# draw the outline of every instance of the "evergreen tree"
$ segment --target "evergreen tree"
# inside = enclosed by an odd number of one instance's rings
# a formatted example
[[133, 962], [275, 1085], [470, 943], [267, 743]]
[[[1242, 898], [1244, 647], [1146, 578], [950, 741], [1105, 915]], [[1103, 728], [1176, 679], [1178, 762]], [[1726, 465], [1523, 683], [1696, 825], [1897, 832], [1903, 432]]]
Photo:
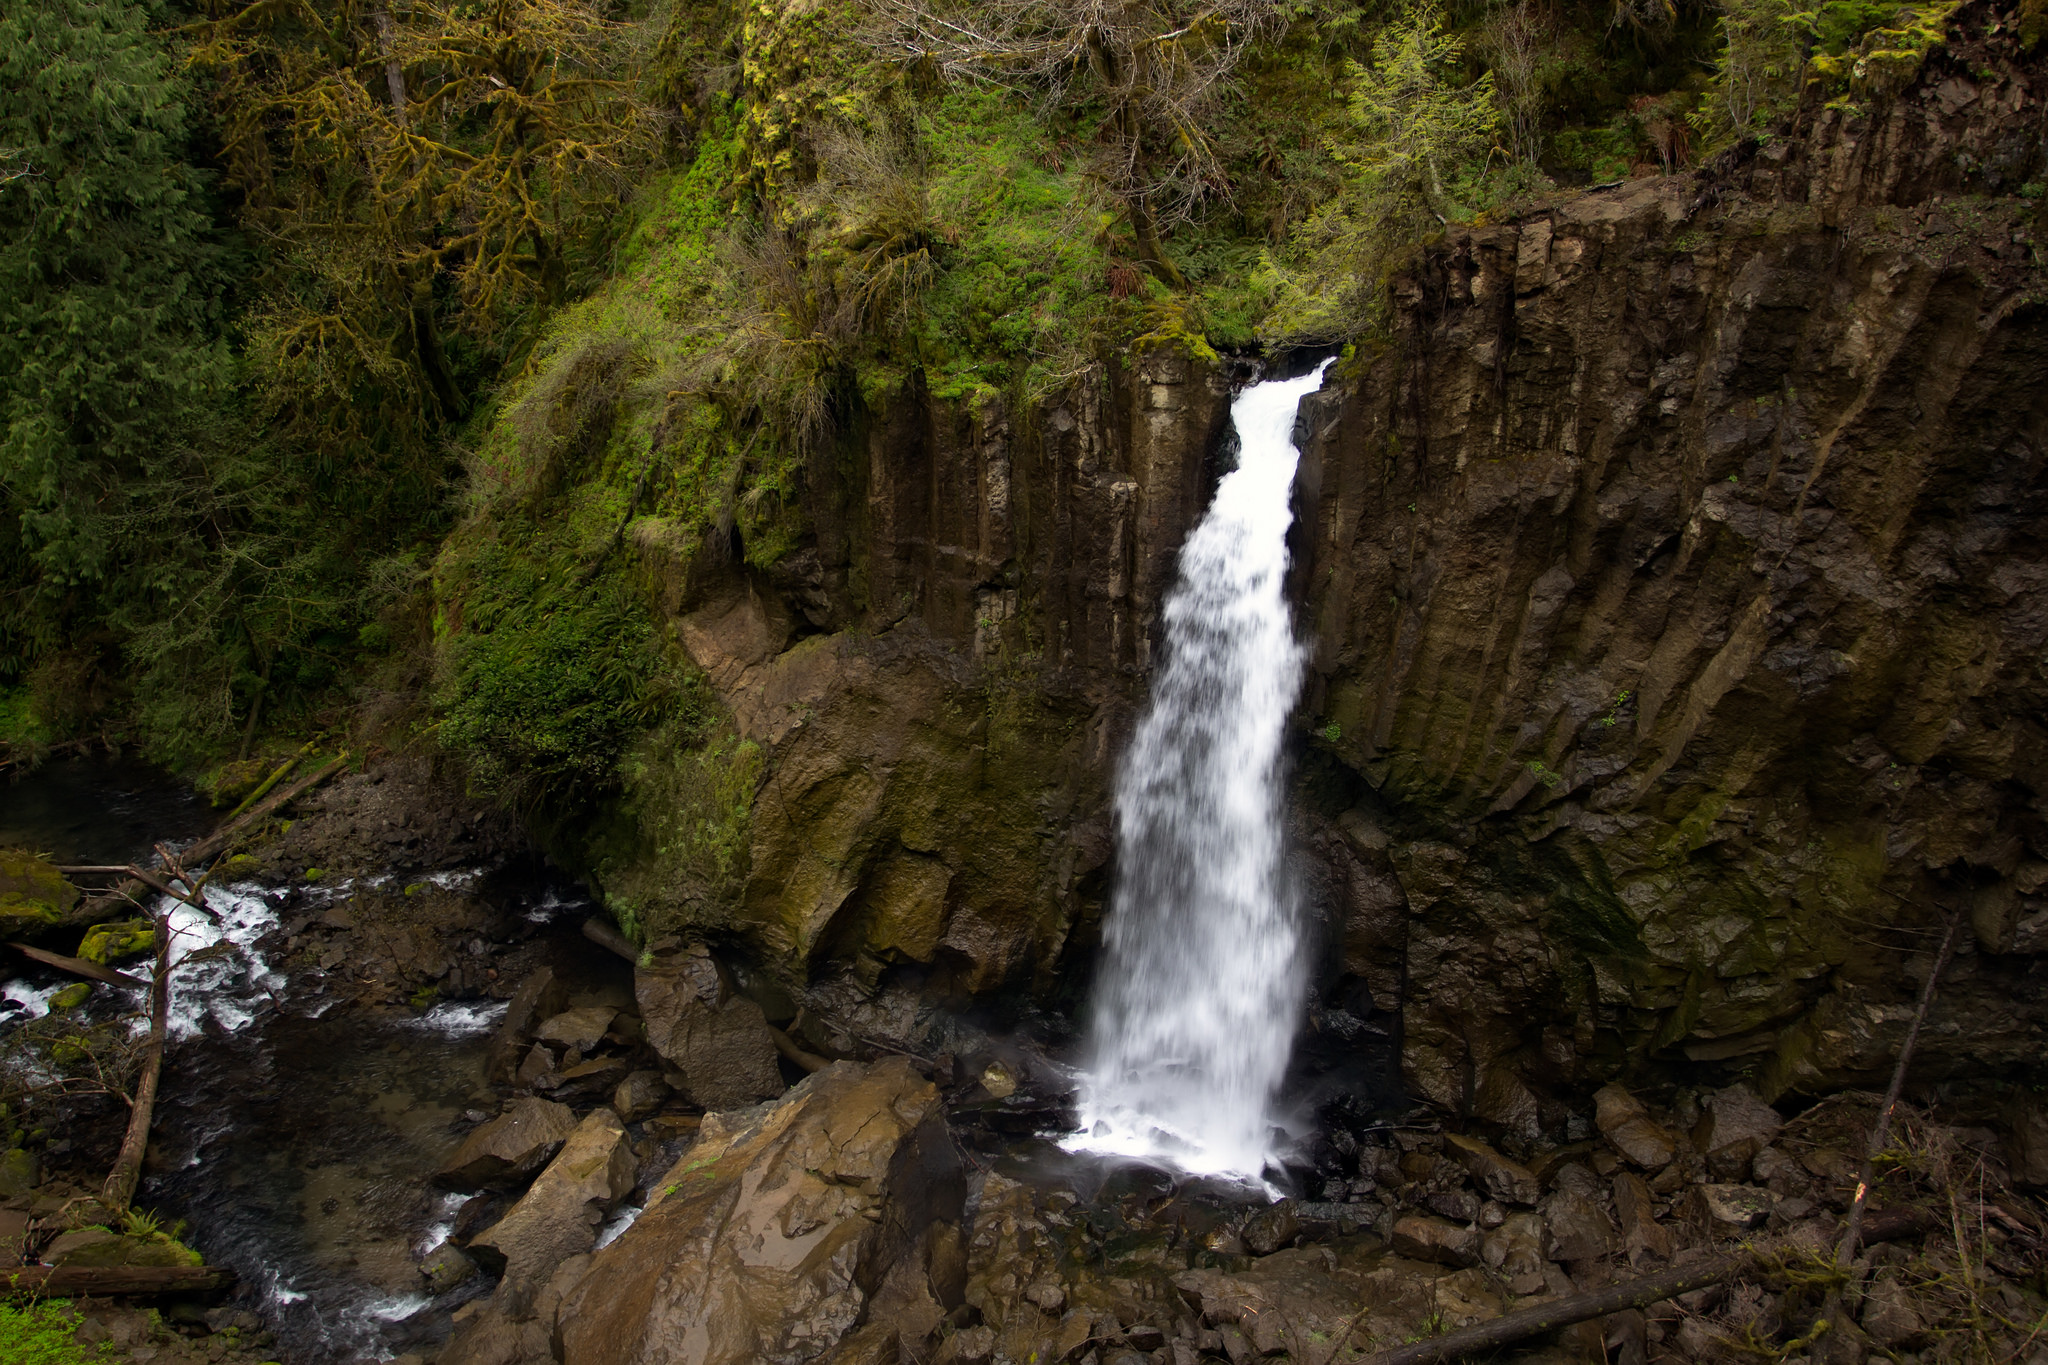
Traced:
[[177, 475], [183, 437], [205, 399], [226, 384], [229, 357], [219, 336], [224, 280], [199, 173], [184, 159], [189, 129], [188, 92], [142, 5], [119, 0], [17, 0], [0, 8], [0, 497], [0, 683], [12, 683], [68, 636], [84, 640], [134, 555], [119, 529], [133, 497]]

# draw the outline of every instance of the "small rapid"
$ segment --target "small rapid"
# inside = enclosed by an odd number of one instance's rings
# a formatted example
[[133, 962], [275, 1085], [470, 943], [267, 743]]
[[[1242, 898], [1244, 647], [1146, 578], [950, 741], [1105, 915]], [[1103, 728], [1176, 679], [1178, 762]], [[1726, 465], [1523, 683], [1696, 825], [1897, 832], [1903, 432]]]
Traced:
[[1304, 660], [1284, 594], [1291, 493], [1299, 453], [1291, 438], [1300, 400], [1320, 385], [1327, 362], [1306, 376], [1251, 385], [1232, 404], [1240, 456], [1182, 551], [1178, 580], [1165, 605], [1165, 661], [1117, 783], [1118, 880], [1106, 926], [1106, 947], [1079, 1096], [1080, 1129], [1066, 1144], [1070, 1149], [1162, 1160], [1189, 1172], [1257, 1181], [1273, 1156], [1272, 1108], [1302, 1008], [1305, 988], [1298, 909], [1284, 878], [1280, 762], [1286, 719], [1298, 695]]

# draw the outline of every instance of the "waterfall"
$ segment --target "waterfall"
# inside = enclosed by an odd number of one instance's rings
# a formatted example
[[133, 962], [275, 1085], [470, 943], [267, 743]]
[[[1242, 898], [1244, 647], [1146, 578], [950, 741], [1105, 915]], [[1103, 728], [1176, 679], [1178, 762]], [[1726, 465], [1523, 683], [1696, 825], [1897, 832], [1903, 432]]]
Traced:
[[1299, 456], [1291, 436], [1300, 399], [1319, 386], [1326, 363], [1308, 376], [1253, 385], [1231, 407], [1240, 456], [1182, 551], [1178, 580], [1165, 605], [1165, 659], [1117, 786], [1118, 881], [1110, 910], [1088, 1062], [1079, 1093], [1081, 1129], [1065, 1144], [1073, 1149], [1160, 1159], [1195, 1173], [1258, 1179], [1271, 1154], [1271, 1107], [1288, 1058], [1305, 991], [1296, 910], [1283, 879], [1280, 761], [1285, 722], [1297, 695], [1304, 659], [1284, 596], [1291, 489]]

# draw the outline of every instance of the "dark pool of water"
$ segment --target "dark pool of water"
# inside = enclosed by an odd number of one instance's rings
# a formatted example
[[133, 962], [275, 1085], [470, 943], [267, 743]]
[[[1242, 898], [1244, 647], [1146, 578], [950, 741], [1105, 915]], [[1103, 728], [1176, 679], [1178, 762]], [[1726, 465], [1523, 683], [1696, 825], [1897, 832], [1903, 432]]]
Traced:
[[0, 847], [22, 847], [49, 855], [62, 864], [120, 864], [150, 857], [154, 842], [186, 843], [210, 830], [218, 815], [192, 787], [160, 769], [132, 758], [86, 757], [50, 761], [25, 774], [0, 779]]

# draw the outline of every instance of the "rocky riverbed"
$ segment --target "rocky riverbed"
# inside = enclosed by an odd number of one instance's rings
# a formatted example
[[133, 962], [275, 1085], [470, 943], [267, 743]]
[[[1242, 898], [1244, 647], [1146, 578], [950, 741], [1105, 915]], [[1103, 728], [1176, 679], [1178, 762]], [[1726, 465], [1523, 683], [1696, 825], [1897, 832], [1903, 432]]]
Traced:
[[[88, 1303], [78, 1334], [139, 1360], [534, 1362], [1046, 1362], [1339, 1361], [1630, 1277], [1751, 1246], [1763, 1254], [1750, 1277], [1524, 1343], [1523, 1357], [1624, 1360], [2034, 1361], [2043, 1319], [2048, 1135], [2028, 1104], [1982, 1092], [1917, 1095], [1881, 1168], [1869, 1241], [1845, 1281], [1825, 1268], [1854, 1184], [1875, 1098], [1845, 1093], [1793, 1113], [1740, 1084], [1704, 1090], [1607, 1085], [1566, 1116], [1562, 1141], [1463, 1124], [1380, 1085], [1374, 1094], [1328, 1093], [1263, 1191], [1061, 1153], [1070, 1086], [1053, 1029], [995, 1031], [897, 990], [838, 980], [798, 996], [718, 945], [664, 941], [633, 961], [585, 936], [593, 908], [523, 851], [515, 828], [466, 804], [424, 771], [395, 767], [343, 780], [241, 864], [217, 896], [231, 925], [191, 968], [141, 1202], [240, 1279], [232, 1294], [156, 1304]], [[160, 1236], [74, 1228], [119, 1135], [115, 1105], [76, 1105], [71, 1126], [16, 1133], [3, 1229], [29, 1260], [147, 1260]], [[1846, 1283], [1848, 1314], [1815, 1336], [1827, 1287]], [[79, 1014], [133, 1008], [106, 987]], [[9, 988], [32, 998], [47, 984], [29, 973]]]

